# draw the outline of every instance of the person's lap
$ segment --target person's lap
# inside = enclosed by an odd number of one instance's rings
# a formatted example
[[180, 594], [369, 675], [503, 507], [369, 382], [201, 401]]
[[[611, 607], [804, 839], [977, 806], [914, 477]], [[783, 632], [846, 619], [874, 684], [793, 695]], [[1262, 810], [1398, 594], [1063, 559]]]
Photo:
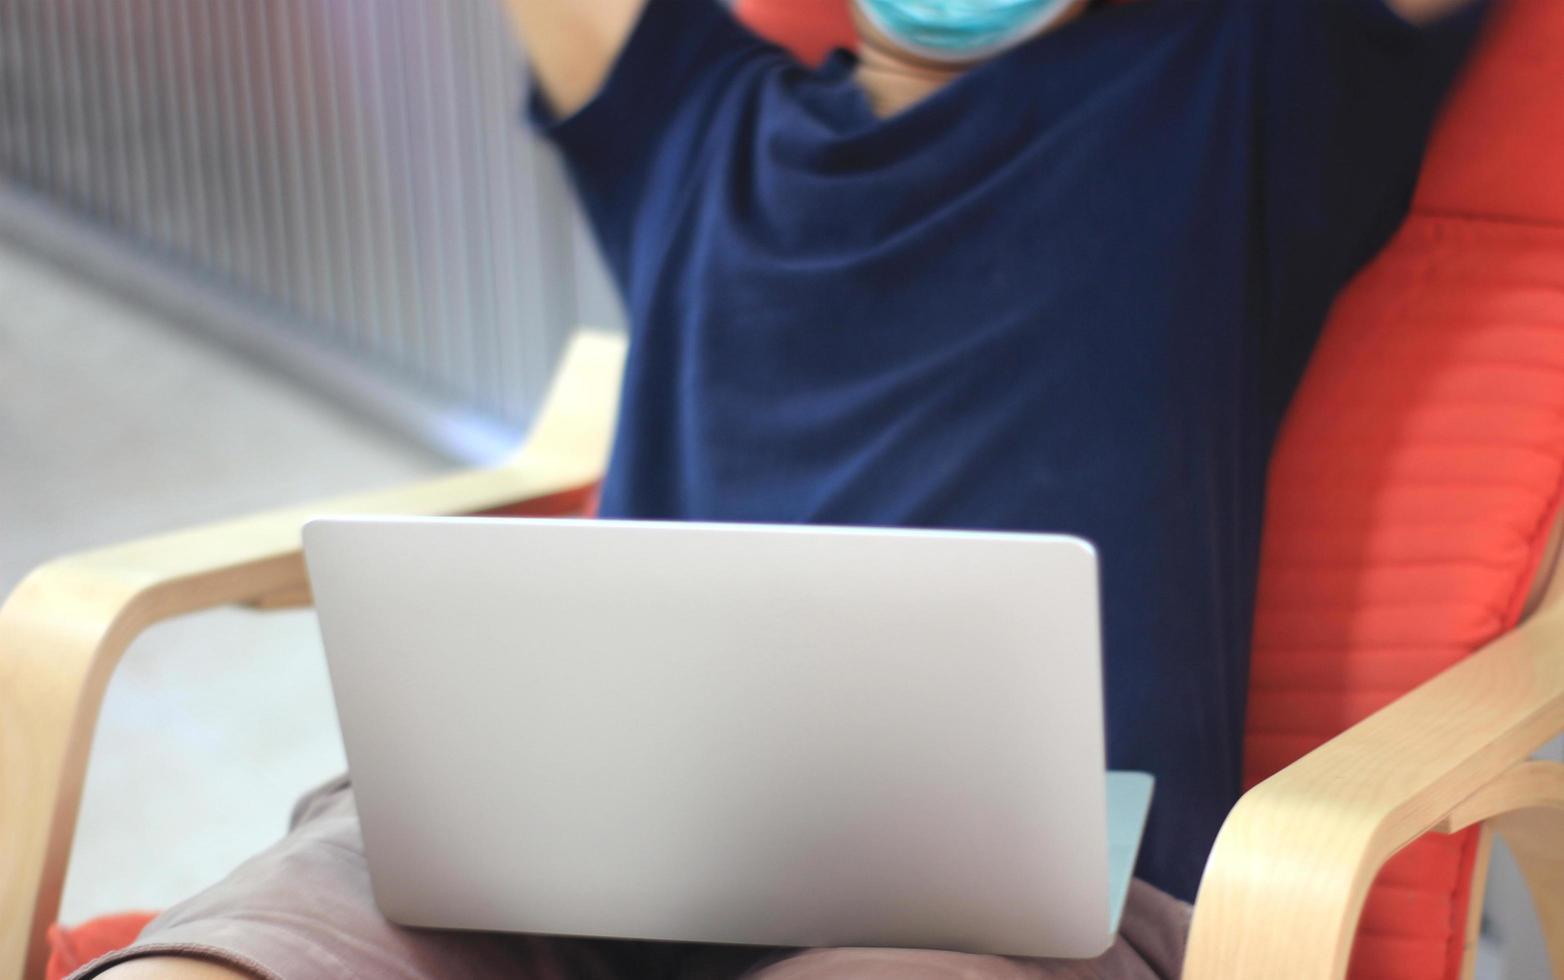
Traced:
[[162, 954], [203, 957], [268, 978], [351, 976], [382, 978], [526, 978], [530, 980], [612, 980], [650, 978], [673, 980], [768, 980], [969, 978], [975, 980], [1167, 980], [1177, 976], [1188, 926], [1190, 907], [1138, 881], [1132, 891], [1119, 942], [1102, 957], [1089, 961], [1038, 961], [931, 951], [864, 949], [781, 950], [614, 940], [594, 940], [409, 929], [391, 925], [378, 913], [371, 895], [351, 789], [344, 778], [322, 787], [300, 800], [289, 836], [243, 865], [221, 883], [157, 917], [134, 946], [93, 963], [72, 977], [80, 980], [130, 958]]

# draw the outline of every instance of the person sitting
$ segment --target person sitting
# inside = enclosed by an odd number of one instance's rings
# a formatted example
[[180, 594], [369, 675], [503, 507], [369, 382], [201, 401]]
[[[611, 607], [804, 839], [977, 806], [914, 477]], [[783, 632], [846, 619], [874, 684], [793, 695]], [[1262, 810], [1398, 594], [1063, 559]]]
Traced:
[[716, 0], [508, 0], [536, 79], [529, 115], [561, 151], [630, 315], [631, 343], [616, 445], [602, 491], [602, 514], [626, 518], [1051, 531], [1089, 538], [1101, 557], [1109, 764], [1154, 773], [1159, 789], [1120, 942], [1097, 961], [1042, 962], [927, 951], [758, 949], [411, 930], [385, 923], [370, 894], [349, 783], [340, 779], [305, 798], [287, 838], [208, 891], [158, 917], [135, 944], [76, 976], [667, 977], [1175, 977], [1204, 859], [1240, 788], [1239, 754], [1267, 453], [1334, 295], [1383, 244], [1405, 214], [1432, 119], [1477, 30], [1484, 4], [1467, 0], [852, 0], [861, 46], [810, 69], [747, 30]]

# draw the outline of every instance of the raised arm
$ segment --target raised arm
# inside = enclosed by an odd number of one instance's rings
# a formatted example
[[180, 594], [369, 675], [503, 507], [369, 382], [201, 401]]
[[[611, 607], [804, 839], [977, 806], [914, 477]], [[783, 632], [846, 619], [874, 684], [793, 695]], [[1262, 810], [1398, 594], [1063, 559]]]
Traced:
[[571, 114], [586, 104], [598, 91], [647, 0], [504, 0], [504, 4], [543, 92], [554, 112], [562, 116]]

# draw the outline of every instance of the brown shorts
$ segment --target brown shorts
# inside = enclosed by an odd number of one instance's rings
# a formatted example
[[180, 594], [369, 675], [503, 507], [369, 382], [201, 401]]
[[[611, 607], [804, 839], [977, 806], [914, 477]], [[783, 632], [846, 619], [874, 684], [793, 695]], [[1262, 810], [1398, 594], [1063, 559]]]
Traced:
[[153, 955], [184, 955], [214, 960], [270, 980], [305, 978], [521, 978], [525, 980], [807, 980], [914, 980], [940, 978], [954, 980], [1176, 980], [1192, 909], [1138, 880], [1132, 888], [1120, 938], [1108, 953], [1092, 961], [1021, 960], [931, 951], [864, 949], [787, 950], [610, 940], [593, 940], [411, 929], [389, 924], [378, 912], [372, 899], [351, 788], [344, 777], [317, 789], [298, 802], [288, 837], [235, 870], [225, 881], [155, 918], [134, 945], [90, 963], [70, 979], [81, 980], [127, 959]]

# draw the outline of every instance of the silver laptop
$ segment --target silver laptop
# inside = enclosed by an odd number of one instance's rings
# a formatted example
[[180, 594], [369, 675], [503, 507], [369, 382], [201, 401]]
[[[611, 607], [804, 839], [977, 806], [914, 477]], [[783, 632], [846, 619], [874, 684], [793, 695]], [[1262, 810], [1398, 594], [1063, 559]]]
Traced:
[[760, 945], [925, 947], [1028, 956], [1089, 957], [1104, 951], [1116, 933], [1151, 796], [1150, 776], [1105, 772], [1096, 558], [1089, 544], [1065, 536], [596, 521], [349, 518], [316, 520], [305, 527], [305, 547], [378, 905], [392, 922], [429, 927]]

